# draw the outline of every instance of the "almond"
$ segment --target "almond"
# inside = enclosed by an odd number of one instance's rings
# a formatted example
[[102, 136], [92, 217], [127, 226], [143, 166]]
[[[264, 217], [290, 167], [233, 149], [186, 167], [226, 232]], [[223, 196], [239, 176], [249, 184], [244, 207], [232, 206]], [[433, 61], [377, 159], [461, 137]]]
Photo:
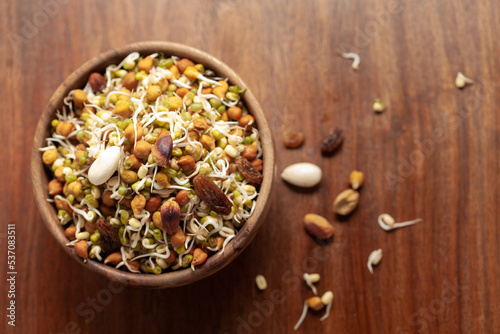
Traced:
[[161, 210], [161, 226], [157, 226], [161, 229], [169, 234], [174, 234], [176, 231], [179, 226], [180, 218], [180, 207], [178, 203], [174, 201], [167, 201], [162, 205]]
[[120, 252], [119, 251], [115, 251], [108, 256], [106, 258], [104, 261], [105, 264], [109, 263], [116, 266], [117, 265], [121, 262], [122, 262], [122, 256]]
[[320, 239], [327, 239], [331, 237], [334, 233], [334, 227], [323, 217], [319, 215], [310, 213], [305, 215], [303, 221], [305, 229], [312, 235]]

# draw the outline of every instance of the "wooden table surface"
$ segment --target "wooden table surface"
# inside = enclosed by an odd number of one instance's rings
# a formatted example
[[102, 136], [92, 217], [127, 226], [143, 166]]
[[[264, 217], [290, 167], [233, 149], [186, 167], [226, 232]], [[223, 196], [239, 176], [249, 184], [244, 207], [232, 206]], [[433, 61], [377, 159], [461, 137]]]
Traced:
[[[93, 1], [44, 0], [40, 1], [1, 1], [0, 16], [2, 81], [0, 123], [2, 173], [0, 260], [2, 275], [0, 286], [1, 326], [9, 333], [290, 333], [301, 312], [303, 301], [313, 295], [300, 278], [304, 271], [320, 273], [319, 292], [332, 290], [335, 296], [331, 317], [320, 323], [321, 314], [309, 313], [299, 333], [500, 333], [500, 231], [497, 227], [500, 218], [498, 181], [499, 161], [500, 45], [496, 39], [500, 20], [499, 1], [324, 0], [308, 1]], [[175, 290], [146, 290], [112, 285], [104, 278], [81, 267], [56, 244], [42, 222], [34, 202], [29, 171], [32, 136], [42, 109], [63, 79], [89, 58], [115, 47], [142, 40], [167, 40], [188, 44], [213, 54], [238, 72], [258, 98], [275, 132], [277, 159], [274, 202], [264, 226], [247, 249], [233, 263], [209, 278]], [[289, 163], [311, 161], [324, 169], [322, 185], [311, 191], [298, 191], [283, 183], [278, 175]], [[355, 168], [366, 173], [359, 208], [345, 220], [333, 215], [332, 202], [337, 194], [348, 187], [348, 174]], [[16, 225], [16, 328], [7, 325], [7, 223]], [[321, 246], [304, 232], [301, 221], [304, 213], [317, 212], [332, 221], [337, 231], [331, 244]], [[334, 127], [344, 128], [346, 136], [342, 149], [330, 158], [321, 157], [319, 149], [322, 138]], [[378, 228], [377, 216], [389, 212], [397, 221], [424, 218], [421, 224], [387, 233]], [[298, 150], [285, 150], [280, 137], [286, 128], [305, 132], [306, 144]], [[384, 256], [372, 276], [365, 266], [369, 253], [382, 247]], [[338, 50], [357, 52], [362, 59], [358, 72], [337, 55]], [[475, 84], [459, 91], [454, 84], [457, 71], [475, 79]], [[264, 293], [257, 290], [253, 278], [258, 274], [266, 275], [269, 287]], [[372, 102], [379, 96], [388, 108], [382, 115], [372, 112]]]

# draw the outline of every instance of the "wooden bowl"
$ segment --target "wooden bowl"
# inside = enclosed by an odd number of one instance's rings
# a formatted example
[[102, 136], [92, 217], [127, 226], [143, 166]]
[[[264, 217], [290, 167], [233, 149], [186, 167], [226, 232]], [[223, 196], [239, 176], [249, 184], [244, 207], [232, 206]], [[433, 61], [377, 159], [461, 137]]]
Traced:
[[[182, 286], [197, 281], [218, 271], [231, 262], [251, 241], [255, 236], [264, 219], [270, 205], [270, 196], [274, 170], [274, 151], [272, 134], [264, 113], [254, 96], [247, 86], [237, 74], [225, 64], [212, 56], [197, 49], [180, 44], [168, 42], [141, 42], [124, 46], [97, 56], [85, 63], [68, 77], [58, 88], [52, 96], [41, 116], [35, 133], [31, 157], [31, 173], [36, 202], [47, 227], [57, 241], [70, 256], [87, 268], [105, 276], [109, 279], [129, 285], [153, 288], [162, 288]], [[264, 176], [254, 212], [236, 236], [227, 246], [223, 254], [217, 253], [212, 256], [202, 265], [194, 271], [188, 268], [158, 275], [148, 274], [139, 274], [122, 271], [93, 260], [88, 260], [85, 264], [72, 248], [65, 245], [68, 241], [64, 234], [63, 228], [58, 221], [56, 210], [52, 204], [47, 202], [48, 194], [47, 184], [51, 177], [49, 172], [43, 165], [39, 148], [46, 146], [46, 138], [50, 136], [50, 123], [54, 116], [56, 111], [62, 109], [63, 99], [72, 89], [83, 88], [88, 79], [89, 74], [96, 71], [103, 73], [108, 65], [117, 64], [129, 54], [135, 51], [143, 55], [148, 55], [156, 52], [188, 58], [198, 63], [204, 64], [206, 68], [212, 69], [219, 76], [228, 78], [230, 83], [247, 89], [242, 98], [251, 114], [255, 117], [261, 136], [263, 150]]]

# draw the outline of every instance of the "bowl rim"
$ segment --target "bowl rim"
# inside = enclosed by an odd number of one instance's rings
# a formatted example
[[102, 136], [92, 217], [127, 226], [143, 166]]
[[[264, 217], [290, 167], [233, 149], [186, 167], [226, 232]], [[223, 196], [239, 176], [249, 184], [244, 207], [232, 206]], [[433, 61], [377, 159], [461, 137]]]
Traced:
[[[89, 269], [106, 277], [111, 280], [120, 282], [125, 285], [154, 288], [177, 287], [192, 283], [213, 274], [227, 265], [239, 255], [255, 236], [263, 222], [271, 204], [271, 191], [274, 174], [274, 162], [275, 156], [272, 132], [262, 108], [248, 87], [235, 71], [221, 61], [207, 53], [193, 47], [177, 43], [165, 41], [145, 41], [128, 44], [97, 55], [83, 64], [70, 74], [56, 90], [43, 110], [37, 125], [32, 146], [31, 159], [31, 176], [36, 203], [45, 224], [60, 246], [74, 259]], [[202, 64], [211, 69], [219, 76], [229, 79], [231, 83], [247, 89], [242, 98], [250, 112], [255, 117], [260, 133], [264, 158], [263, 180], [254, 212], [240, 230], [236, 237], [227, 245], [223, 254], [219, 252], [209, 257], [203, 265], [197, 268], [194, 272], [188, 268], [158, 275], [132, 273], [120, 270], [97, 261], [89, 260], [83, 262], [72, 247], [65, 246], [68, 240], [64, 234], [64, 230], [58, 221], [56, 212], [51, 203], [46, 200], [48, 196], [46, 167], [42, 164], [39, 148], [45, 146], [45, 138], [49, 136], [50, 122], [56, 110], [61, 108], [63, 98], [72, 90], [83, 86], [87, 79], [89, 74], [95, 71], [103, 71], [107, 65], [119, 62], [132, 52], [138, 52], [142, 55], [147, 55], [159, 52], [180, 57], [185, 57]]]

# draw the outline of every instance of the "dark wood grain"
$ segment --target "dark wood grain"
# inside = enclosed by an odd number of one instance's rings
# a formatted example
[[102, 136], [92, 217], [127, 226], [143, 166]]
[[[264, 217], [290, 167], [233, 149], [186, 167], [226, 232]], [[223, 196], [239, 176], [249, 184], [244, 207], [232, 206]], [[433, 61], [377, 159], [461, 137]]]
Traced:
[[[500, 171], [499, 155], [500, 47], [496, 40], [500, 18], [498, 1], [360, 1], [168, 1], [60, 1], [48, 1], [2, 1], [0, 7], [2, 81], [0, 123], [3, 196], [1, 202], [1, 324], [7, 333], [78, 333], [141, 332], [204, 333], [289, 333], [300, 315], [302, 302], [313, 294], [298, 278], [305, 270], [319, 272], [323, 279], [316, 285], [320, 291], [333, 290], [335, 297], [331, 318], [321, 323], [317, 314], [309, 314], [298, 333], [495, 333], [500, 331], [500, 251], [498, 175]], [[167, 40], [192, 45], [224, 61], [242, 77], [260, 102], [278, 139], [286, 128], [301, 130], [306, 134], [306, 144], [298, 150], [285, 150], [277, 140], [277, 172], [292, 162], [311, 161], [324, 168], [324, 180], [315, 191], [299, 192], [276, 179], [271, 213], [253, 242], [233, 263], [209, 278], [181, 288], [155, 291], [109, 285], [108, 279], [84, 269], [63, 252], [43, 224], [35, 204], [29, 176], [30, 150], [36, 123], [50, 96], [69, 74], [93, 56], [116, 47], [141, 40]], [[6, 324], [6, 223], [17, 224], [17, 320], [15, 330]], [[366, 178], [359, 207], [347, 220], [334, 217], [331, 207], [335, 195], [347, 187], [347, 178], [352, 169], [364, 171]], [[301, 222], [304, 213], [316, 212], [335, 222], [336, 233], [332, 243], [321, 246], [304, 233]], [[346, 136], [343, 148], [332, 157], [323, 158], [318, 150], [322, 139], [334, 126], [344, 128]], [[385, 234], [376, 224], [378, 214], [388, 212], [399, 221], [422, 217], [425, 223]], [[367, 256], [378, 247], [385, 254], [373, 277], [366, 268]], [[350, 62], [337, 56], [338, 49], [360, 53], [361, 64], [357, 73], [350, 68]], [[475, 84], [459, 91], [453, 84], [458, 71], [475, 79]], [[254, 276], [260, 273], [267, 277], [269, 288], [261, 293], [254, 286]], [[370, 106], [377, 96], [389, 105], [382, 115], [374, 114]], [[43, 21], [43, 13], [53, 13]], [[39, 25], [29, 30], [29, 22]]]

